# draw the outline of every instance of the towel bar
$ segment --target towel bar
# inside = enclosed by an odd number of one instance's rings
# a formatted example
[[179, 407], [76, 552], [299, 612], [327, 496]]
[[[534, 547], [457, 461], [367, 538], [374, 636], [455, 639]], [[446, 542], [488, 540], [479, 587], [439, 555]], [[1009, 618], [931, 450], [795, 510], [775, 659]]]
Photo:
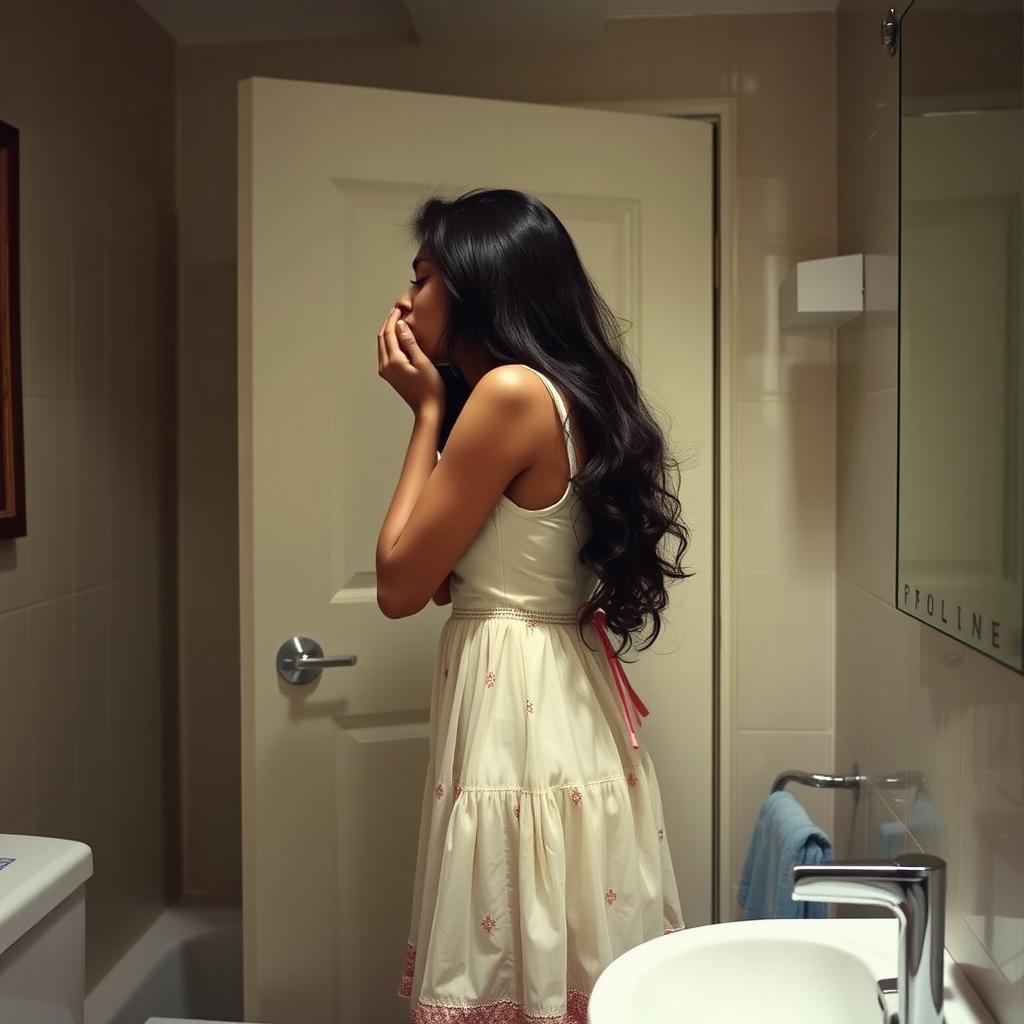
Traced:
[[788, 782], [793, 781], [817, 788], [846, 788], [859, 789], [861, 781], [867, 781], [867, 777], [855, 774], [847, 776], [834, 776], [821, 773], [809, 773], [801, 770], [791, 769], [778, 774], [772, 787], [772, 792], [783, 790]]
[[811, 773], [795, 769], [785, 770], [777, 776], [772, 787], [772, 792], [780, 791], [791, 781], [817, 788], [845, 788], [859, 790], [862, 783], [869, 783], [879, 788], [920, 788], [925, 780], [920, 772], [910, 770], [873, 777], [859, 774], [856, 762], [853, 766], [853, 774], [838, 776], [821, 773]]

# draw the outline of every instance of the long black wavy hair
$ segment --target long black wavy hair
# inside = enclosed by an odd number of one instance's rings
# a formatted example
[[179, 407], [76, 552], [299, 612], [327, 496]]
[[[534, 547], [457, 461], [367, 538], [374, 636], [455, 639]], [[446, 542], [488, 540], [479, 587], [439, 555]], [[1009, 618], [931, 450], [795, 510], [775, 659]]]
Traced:
[[[579, 630], [594, 617], [594, 604], [605, 610], [607, 630], [618, 638], [617, 654], [626, 652], [649, 616], [652, 631], [639, 650], [652, 646], [661, 630], [661, 612], [667, 605], [666, 580], [690, 577], [681, 561], [690, 541], [670, 474], [679, 468], [621, 350], [623, 331], [584, 267], [566, 227], [545, 204], [527, 193], [509, 189], [474, 189], [452, 200], [430, 197], [420, 204], [411, 221], [415, 242], [428, 247], [451, 296], [444, 334], [450, 364], [457, 373], [456, 353], [460, 343], [480, 347], [495, 364], [526, 364], [549, 376], [571, 396], [571, 410], [586, 441], [589, 459], [573, 479], [582, 503], [594, 528], [578, 557], [592, 569], [600, 582], [578, 620]], [[676, 551], [669, 557], [661, 550], [667, 537], [676, 539]]]

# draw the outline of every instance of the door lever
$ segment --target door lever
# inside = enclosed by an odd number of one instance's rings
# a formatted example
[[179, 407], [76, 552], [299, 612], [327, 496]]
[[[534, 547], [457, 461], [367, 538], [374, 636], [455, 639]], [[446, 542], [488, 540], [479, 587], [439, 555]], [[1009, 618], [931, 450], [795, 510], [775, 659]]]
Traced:
[[276, 654], [275, 665], [278, 676], [291, 685], [308, 685], [318, 680], [324, 668], [354, 666], [357, 661], [357, 655], [348, 655], [325, 657], [322, 647], [313, 639], [302, 636], [296, 636], [283, 643]]

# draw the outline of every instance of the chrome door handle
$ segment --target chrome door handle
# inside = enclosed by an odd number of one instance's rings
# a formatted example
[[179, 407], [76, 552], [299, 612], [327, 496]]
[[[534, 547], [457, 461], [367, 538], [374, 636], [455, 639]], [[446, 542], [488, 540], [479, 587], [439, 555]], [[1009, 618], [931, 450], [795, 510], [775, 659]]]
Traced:
[[357, 664], [357, 655], [349, 655], [325, 657], [322, 647], [313, 639], [301, 636], [296, 636], [283, 643], [276, 654], [275, 665], [277, 673], [284, 681], [294, 685], [306, 685], [314, 682], [320, 677], [322, 669], [332, 667], [347, 667]]

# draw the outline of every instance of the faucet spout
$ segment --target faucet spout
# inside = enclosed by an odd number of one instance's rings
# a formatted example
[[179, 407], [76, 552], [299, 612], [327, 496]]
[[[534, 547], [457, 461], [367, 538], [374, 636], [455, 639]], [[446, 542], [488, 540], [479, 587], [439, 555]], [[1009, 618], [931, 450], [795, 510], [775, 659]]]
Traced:
[[889, 861], [863, 860], [839, 861], [816, 865], [798, 865], [793, 868], [794, 886], [792, 896], [793, 900], [882, 905], [888, 908], [899, 919], [900, 939], [898, 957], [898, 1015], [899, 1024], [944, 1024], [943, 968], [946, 865], [942, 859], [926, 854], [906, 854]]

